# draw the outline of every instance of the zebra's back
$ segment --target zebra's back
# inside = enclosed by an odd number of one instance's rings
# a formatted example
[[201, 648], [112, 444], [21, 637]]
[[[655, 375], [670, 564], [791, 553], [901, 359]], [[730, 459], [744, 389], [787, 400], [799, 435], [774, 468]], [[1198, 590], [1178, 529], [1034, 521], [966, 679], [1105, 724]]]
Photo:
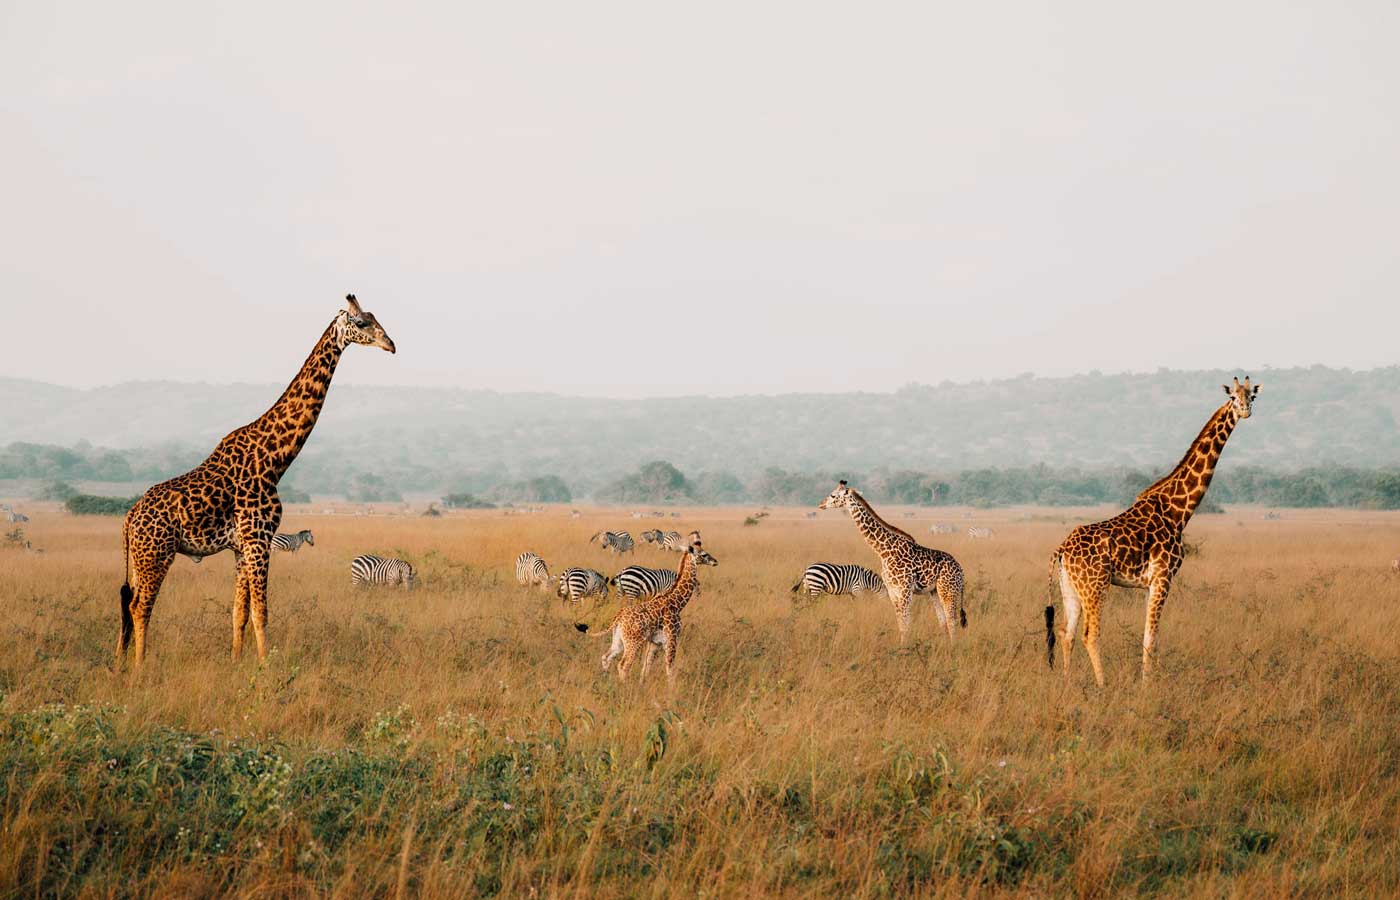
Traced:
[[677, 572], [666, 569], [656, 569], [640, 566], [628, 566], [609, 582], [617, 587], [619, 595], [630, 600], [642, 599], [658, 595], [676, 583]]
[[516, 561], [516, 577], [519, 584], [527, 586], [532, 585], [538, 585], [543, 589], [547, 589], [549, 578], [548, 569], [544, 559], [529, 550], [520, 554]]
[[374, 585], [402, 585], [406, 590], [414, 587], [416, 573], [411, 564], [399, 559], [366, 554], [356, 557], [351, 564], [351, 586]]
[[576, 603], [584, 597], [597, 594], [607, 597], [609, 581], [606, 576], [595, 570], [579, 567], [571, 567], [560, 574], [558, 587], [556, 592], [559, 597], [568, 599]]
[[858, 565], [844, 565], [825, 563], [817, 563], [807, 567], [801, 579], [790, 589], [793, 594], [803, 589], [811, 597], [827, 594], [836, 595], [866, 593], [876, 593], [886, 588], [879, 574]]

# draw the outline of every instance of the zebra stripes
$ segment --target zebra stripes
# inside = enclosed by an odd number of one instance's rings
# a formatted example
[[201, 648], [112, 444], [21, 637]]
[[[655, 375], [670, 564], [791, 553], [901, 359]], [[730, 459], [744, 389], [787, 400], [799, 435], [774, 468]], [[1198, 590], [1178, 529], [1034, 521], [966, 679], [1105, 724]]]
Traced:
[[356, 557], [351, 564], [351, 586], [389, 586], [402, 585], [406, 591], [415, 587], [416, 573], [412, 565], [402, 560], [366, 554]]
[[677, 575], [676, 571], [665, 569], [657, 569], [640, 566], [628, 566], [607, 582], [616, 587], [620, 596], [629, 600], [636, 600], [655, 596], [670, 588], [676, 581]]
[[632, 551], [636, 543], [627, 531], [615, 532], [607, 531], [594, 534], [589, 540], [590, 543], [601, 538], [602, 547], [620, 555]]
[[947, 523], [935, 523], [930, 526], [930, 532], [934, 534], [944, 534], [949, 535], [958, 533], [957, 526]]
[[595, 594], [607, 598], [609, 589], [609, 581], [606, 576], [595, 570], [578, 567], [572, 567], [565, 570], [560, 574], [556, 593], [558, 597], [578, 603], [582, 598]]
[[302, 530], [293, 534], [275, 534], [271, 541], [271, 548], [278, 551], [289, 552], [296, 552], [303, 544], [314, 546], [313, 536], [311, 530]]
[[995, 538], [995, 533], [993, 529], [986, 527], [979, 527], [973, 526], [968, 528], [967, 533], [968, 537], [974, 539], [991, 539]]
[[826, 563], [816, 563], [807, 568], [798, 582], [791, 587], [792, 594], [804, 589], [809, 598], [816, 598], [822, 594], [839, 595], [849, 594], [853, 596], [863, 593], [881, 593], [887, 589], [880, 575], [869, 569], [856, 565], [841, 565]]
[[687, 548], [687, 543], [678, 531], [662, 531], [658, 529], [641, 532], [641, 537], [645, 542], [653, 543], [661, 549], [679, 552], [685, 552]]
[[520, 554], [516, 560], [516, 578], [519, 585], [526, 586], [538, 585], [541, 590], [547, 591], [550, 578], [546, 563], [543, 559], [533, 552], [527, 551]]

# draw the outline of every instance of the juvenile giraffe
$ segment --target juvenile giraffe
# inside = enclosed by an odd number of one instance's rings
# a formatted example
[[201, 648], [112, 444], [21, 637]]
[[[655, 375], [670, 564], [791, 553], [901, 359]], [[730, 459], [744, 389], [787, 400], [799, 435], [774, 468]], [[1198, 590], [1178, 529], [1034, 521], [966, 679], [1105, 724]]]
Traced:
[[[1225, 443], [1240, 420], [1249, 417], [1260, 388], [1247, 377], [1242, 385], [1236, 377], [1233, 386], [1223, 386], [1228, 402], [1214, 412], [1175, 469], [1140, 493], [1128, 510], [1108, 520], [1080, 526], [1073, 530], [1052, 556], [1049, 578], [1052, 599], [1057, 581], [1065, 613], [1062, 653], [1065, 675], [1068, 679], [1074, 633], [1082, 610], [1084, 617], [1084, 641], [1098, 686], [1105, 684], [1099, 650], [1100, 612], [1109, 584], [1148, 589], [1142, 661], [1143, 678], [1150, 675], [1159, 619], [1173, 579], [1183, 560], [1182, 532], [1206, 492]], [[1048, 660], [1053, 667], [1055, 635], [1053, 601], [1045, 610]]]
[[834, 491], [819, 504], [819, 509], [846, 508], [870, 547], [880, 556], [883, 564], [882, 576], [897, 617], [901, 644], [905, 642], [910, 626], [913, 596], [920, 592], [936, 593], [940, 603], [934, 605], [941, 625], [951, 641], [955, 633], [955, 621], [966, 627], [967, 620], [964, 605], [964, 574], [961, 565], [947, 552], [920, 546], [912, 536], [884, 521], [861, 495], [842, 480]]
[[343, 351], [351, 344], [375, 346], [394, 353], [396, 347], [372, 314], [363, 311], [352, 294], [347, 297], [347, 309], [336, 314], [293, 380], [273, 406], [257, 420], [228, 434], [204, 462], [188, 473], [151, 487], [127, 514], [124, 521], [125, 581], [121, 589], [121, 619], [115, 662], [119, 669], [128, 643], [134, 638], [135, 666], [144, 663], [147, 627], [159, 589], [177, 552], [195, 559], [230, 549], [235, 553], [236, 571], [232, 648], [234, 661], [241, 657], [243, 631], [251, 613], [260, 661], [266, 658], [266, 593], [270, 542], [281, 520], [282, 506], [275, 487], [309, 437], [325, 400], [327, 390]]
[[[645, 678], [657, 647], [664, 647], [668, 681], [674, 683], [674, 666], [681, 629], [681, 612], [698, 591], [698, 565], [718, 566], [718, 561], [704, 549], [698, 533], [692, 532], [688, 545], [683, 551], [676, 581], [672, 586], [655, 597], [630, 606], [624, 606], [614, 617], [608, 628], [595, 636], [612, 636], [611, 648], [602, 658], [602, 668], [605, 673], [619, 654], [618, 679], [624, 681], [637, 656], [645, 648], [639, 682]], [[574, 627], [587, 634], [588, 625], [579, 623]]]

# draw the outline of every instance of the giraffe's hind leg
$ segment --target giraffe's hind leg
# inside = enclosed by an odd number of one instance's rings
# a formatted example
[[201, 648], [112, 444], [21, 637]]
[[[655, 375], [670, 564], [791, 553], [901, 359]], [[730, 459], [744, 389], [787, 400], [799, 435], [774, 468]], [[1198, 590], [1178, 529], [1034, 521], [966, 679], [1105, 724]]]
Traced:
[[141, 553], [132, 547], [132, 595], [129, 603], [124, 603], [122, 629], [118, 643], [118, 663], [126, 647], [122, 638], [128, 631], [127, 625], [130, 621], [130, 636], [134, 654], [134, 666], [139, 669], [144, 663], [146, 652], [146, 636], [155, 601], [175, 556], [173, 540], [163, 546], [150, 548]]
[[235, 551], [235, 595], [232, 613], [232, 658], [235, 663], [241, 658], [244, 634], [249, 617], [250, 604], [249, 589], [249, 581], [246, 576], [242, 555]]
[[964, 583], [960, 573], [946, 572], [935, 581], [940, 623], [943, 625], [950, 641], [954, 639], [959, 614], [963, 606]]
[[1074, 639], [1082, 609], [1080, 598], [1068, 570], [1062, 562], [1059, 568], [1060, 591], [1065, 615], [1065, 620], [1061, 636], [1061, 648], [1064, 674], [1067, 681], [1069, 677]]
[[1092, 577], [1075, 579], [1075, 588], [1083, 608], [1085, 624], [1084, 633], [1084, 644], [1093, 668], [1095, 680], [1098, 686], [1102, 687], [1105, 683], [1099, 647], [1101, 608], [1108, 588], [1109, 580], [1105, 574], [1101, 579]]

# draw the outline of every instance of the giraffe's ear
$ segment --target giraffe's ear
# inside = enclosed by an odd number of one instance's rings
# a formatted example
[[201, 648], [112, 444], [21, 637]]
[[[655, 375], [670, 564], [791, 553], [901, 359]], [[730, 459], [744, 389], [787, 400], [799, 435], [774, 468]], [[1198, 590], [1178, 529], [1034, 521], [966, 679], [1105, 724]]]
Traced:
[[1256, 399], [1260, 391], [1261, 387], [1260, 385], [1254, 385], [1252, 389], [1251, 395], [1251, 400]]
[[347, 309], [351, 315], [357, 318], [363, 318], [363, 312], [354, 294], [346, 294]]
[[843, 479], [839, 481], [839, 487], [840, 487], [844, 488], [848, 486], [847, 481]]
[[1227, 396], [1230, 396], [1232, 393], [1230, 386], [1226, 385], [1222, 385], [1222, 389]]

